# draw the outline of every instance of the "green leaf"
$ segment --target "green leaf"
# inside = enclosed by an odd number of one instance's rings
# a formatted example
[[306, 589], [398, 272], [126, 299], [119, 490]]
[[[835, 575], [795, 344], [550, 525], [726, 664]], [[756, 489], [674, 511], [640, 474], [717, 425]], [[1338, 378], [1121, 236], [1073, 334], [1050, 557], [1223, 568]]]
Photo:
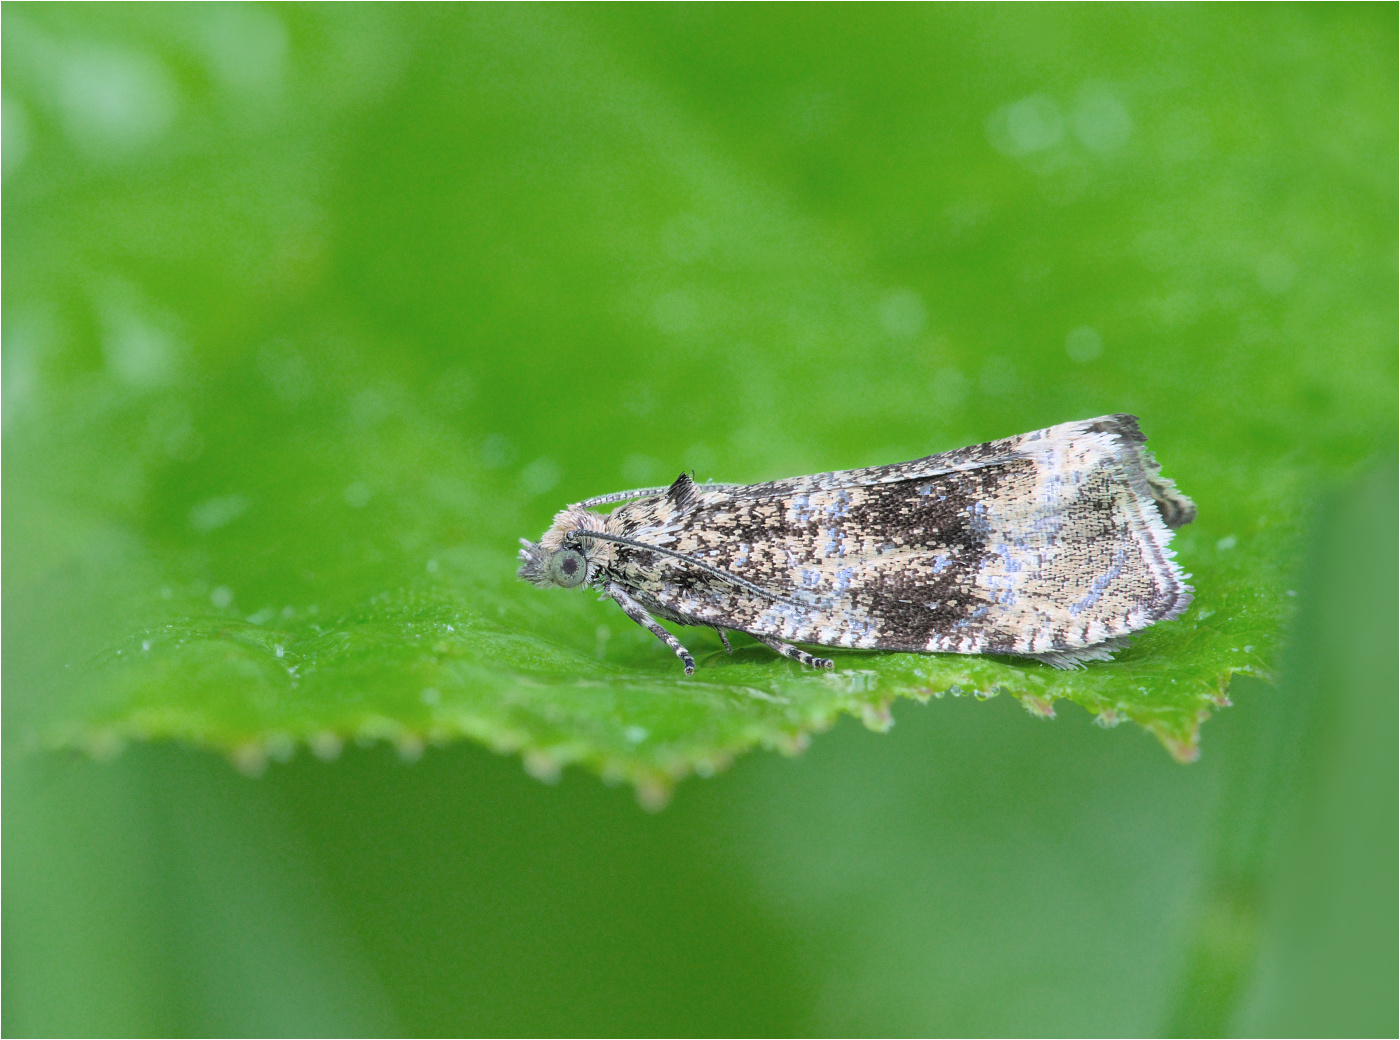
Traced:
[[[1341, 57], [1380, 44], [1350, 22], [1308, 39], [1334, 58], [1296, 70], [1234, 52], [1243, 15], [1223, 9], [1173, 23], [1183, 75], [1148, 73], [1135, 57], [1107, 79], [1070, 66], [989, 79], [936, 23], [911, 10], [815, 20], [799, 45], [766, 21], [744, 22], [740, 47], [718, 11], [696, 14], [716, 31], [693, 35], [668, 11], [514, 8], [292, 10], [291, 55], [263, 81], [218, 79], [177, 11], [6, 9], [6, 121], [30, 135], [7, 177], [5, 359], [7, 714], [12, 741], [109, 753], [131, 739], [176, 738], [226, 750], [247, 770], [305, 747], [330, 758], [346, 740], [393, 740], [406, 756], [461, 736], [514, 753], [545, 780], [571, 762], [631, 783], [654, 805], [680, 776], [713, 771], [754, 746], [794, 752], [845, 713], [884, 729], [893, 697], [1012, 696], [1044, 718], [1068, 699], [1102, 725], [1136, 722], [1186, 761], [1234, 673], [1268, 674], [1288, 615], [1302, 522], [1319, 491], [1395, 438], [1393, 102]], [[1070, 673], [1008, 659], [837, 652], [835, 674], [811, 674], [742, 639], [730, 659], [710, 632], [681, 631], [700, 665], [694, 677], [611, 605], [515, 581], [515, 538], [538, 536], [562, 503], [695, 470], [699, 478], [746, 481], [894, 461], [1115, 410], [1137, 413], [1165, 470], [1201, 509], [1175, 543], [1198, 594], [1187, 615], [1146, 632], [1117, 661]], [[121, 57], [101, 67], [170, 120], [116, 122], [44, 56], [95, 36]], [[1130, 37], [1152, 38], [1159, 11], [1120, 12]], [[936, 53], [947, 81], [910, 79]], [[1100, 16], [1084, 8], [1065, 23], [1093, 35]]]

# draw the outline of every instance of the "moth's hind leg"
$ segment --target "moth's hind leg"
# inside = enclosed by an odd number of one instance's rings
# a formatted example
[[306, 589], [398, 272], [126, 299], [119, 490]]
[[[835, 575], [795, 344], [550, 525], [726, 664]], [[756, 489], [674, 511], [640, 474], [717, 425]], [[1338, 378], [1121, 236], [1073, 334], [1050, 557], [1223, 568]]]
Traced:
[[821, 669], [834, 669], [834, 663], [829, 659], [815, 657], [793, 645], [778, 639], [755, 634], [755, 638], [783, 656], [799, 661], [803, 665]]
[[732, 655], [732, 647], [725, 631], [717, 628], [715, 629], [725, 649], [727, 654]]
[[605, 585], [606, 591], [629, 617], [670, 647], [683, 664], [686, 675], [693, 675], [695, 668], [694, 659], [685, 647], [669, 632], [658, 623], [619, 585], [610, 582]]

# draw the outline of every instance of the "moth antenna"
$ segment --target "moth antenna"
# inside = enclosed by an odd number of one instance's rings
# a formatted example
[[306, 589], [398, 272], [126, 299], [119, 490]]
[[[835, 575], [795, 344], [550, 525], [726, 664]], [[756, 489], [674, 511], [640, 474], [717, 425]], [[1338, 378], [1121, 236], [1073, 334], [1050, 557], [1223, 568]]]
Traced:
[[[663, 495], [670, 489], [670, 485], [660, 487], [637, 489], [613, 493], [594, 497], [575, 504], [579, 507], [585, 508], [625, 501], [638, 498]], [[696, 484], [705, 490], [713, 490], [742, 485], [712, 483], [707, 481], [706, 484]]]
[[725, 570], [683, 553], [634, 540], [626, 537], [581, 529], [576, 529], [570, 534], [574, 537], [582, 537], [611, 542], [678, 559], [725, 581], [769, 599], [791, 606], [798, 606], [790, 600], [763, 588]]
[[575, 504], [583, 508], [625, 501], [632, 499], [663, 494], [667, 491], [667, 486], [639, 489], [600, 495]]

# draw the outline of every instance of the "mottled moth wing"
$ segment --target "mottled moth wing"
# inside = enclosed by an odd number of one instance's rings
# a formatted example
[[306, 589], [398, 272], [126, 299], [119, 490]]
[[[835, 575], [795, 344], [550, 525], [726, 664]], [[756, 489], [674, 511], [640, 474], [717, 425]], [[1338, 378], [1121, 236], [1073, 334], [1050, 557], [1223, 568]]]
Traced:
[[706, 487], [683, 476], [663, 494], [619, 507], [606, 519], [606, 530], [702, 560], [781, 597], [759, 596], [676, 559], [626, 546], [612, 546], [605, 569], [646, 607], [669, 619], [810, 644], [890, 650], [1033, 655], [1063, 665], [1108, 656], [1117, 639], [1184, 611], [1192, 596], [1168, 546], [1172, 529], [1194, 518], [1194, 506], [1160, 475], [1133, 416], [1117, 415], [1059, 426], [896, 465], [822, 474], [747, 486]]

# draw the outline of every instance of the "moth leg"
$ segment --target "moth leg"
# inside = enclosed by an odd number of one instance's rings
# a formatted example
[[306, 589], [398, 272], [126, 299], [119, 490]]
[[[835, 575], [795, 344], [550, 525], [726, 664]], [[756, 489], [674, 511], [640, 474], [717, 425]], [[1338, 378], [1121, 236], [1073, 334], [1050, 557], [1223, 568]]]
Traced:
[[609, 581], [605, 587], [606, 591], [630, 618], [670, 647], [683, 664], [686, 675], [693, 675], [696, 662], [685, 647], [669, 632], [658, 623], [620, 586]]
[[829, 659], [815, 657], [793, 645], [778, 639], [754, 634], [756, 638], [775, 651], [784, 656], [797, 661], [804, 665], [827, 670], [834, 668], [834, 663]]
[[732, 647], [725, 631], [721, 629], [716, 629], [717, 634], [718, 634], [727, 653], [728, 654], [732, 655]]

